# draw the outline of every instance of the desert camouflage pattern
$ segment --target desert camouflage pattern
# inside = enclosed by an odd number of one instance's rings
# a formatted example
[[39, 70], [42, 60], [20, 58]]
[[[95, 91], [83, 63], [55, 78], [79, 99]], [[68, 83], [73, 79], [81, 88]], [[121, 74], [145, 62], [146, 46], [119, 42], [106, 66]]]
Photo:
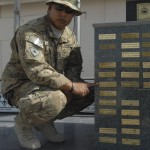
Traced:
[[[10, 60], [6, 66], [2, 76], [2, 92], [4, 96], [9, 102], [10, 104], [19, 108], [20, 110], [19, 116], [21, 120], [25, 123], [29, 124], [33, 124], [33, 122], [37, 124], [56, 118], [61, 111], [62, 115], [58, 118], [63, 118], [62, 116], [66, 116], [83, 109], [93, 102], [94, 98], [90, 99], [85, 104], [85, 99], [83, 100], [84, 102], [77, 101], [72, 107], [77, 107], [74, 111], [71, 107], [72, 111], [71, 113], [69, 104], [67, 103], [67, 99], [63, 92], [60, 91], [59, 88], [71, 80], [75, 82], [83, 81], [80, 77], [81, 72], [82, 68], [82, 59], [79, 46], [76, 42], [76, 39], [73, 33], [66, 27], [58, 43], [56, 43], [56, 39], [49, 24], [47, 16], [45, 16], [32, 21], [31, 21], [24, 25], [19, 28], [16, 32], [11, 42], [12, 54]], [[66, 111], [65, 106], [67, 105], [68, 109]]]

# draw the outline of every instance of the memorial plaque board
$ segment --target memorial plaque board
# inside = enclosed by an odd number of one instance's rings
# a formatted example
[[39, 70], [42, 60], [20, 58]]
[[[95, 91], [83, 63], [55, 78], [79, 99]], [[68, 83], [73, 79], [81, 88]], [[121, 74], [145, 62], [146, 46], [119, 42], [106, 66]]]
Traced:
[[95, 31], [95, 81], [100, 84], [95, 89], [95, 108], [96, 146], [96, 150], [149, 150], [150, 144], [150, 87], [150, 41], [150, 21], [139, 21], [135, 22], [119, 23], [96, 24], [94, 25]]

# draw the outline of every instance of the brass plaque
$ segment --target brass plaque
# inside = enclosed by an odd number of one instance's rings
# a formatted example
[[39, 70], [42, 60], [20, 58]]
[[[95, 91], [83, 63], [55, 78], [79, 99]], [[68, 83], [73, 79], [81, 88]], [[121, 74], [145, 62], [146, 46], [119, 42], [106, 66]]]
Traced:
[[100, 50], [112, 50], [116, 49], [116, 45], [114, 44], [101, 44], [100, 46]]
[[143, 68], [150, 68], [150, 62], [143, 62]]
[[142, 47], [145, 48], [150, 48], [150, 42], [142, 42]]
[[122, 52], [122, 58], [136, 58], [140, 57], [140, 52]]
[[124, 78], [139, 78], [139, 72], [121, 72], [121, 77]]
[[139, 38], [139, 33], [122, 33], [121, 36], [122, 39], [135, 39]]
[[116, 72], [99, 72], [99, 77], [102, 78], [112, 78], [116, 77]]
[[143, 72], [143, 78], [150, 78], [150, 72]]
[[122, 81], [121, 83], [121, 87], [130, 88], [135, 88], [133, 87], [138, 88], [139, 86], [139, 82], [135, 81]]
[[122, 144], [129, 145], [135, 145], [139, 146], [140, 144], [140, 139], [127, 139], [123, 138], [122, 140]]
[[116, 39], [116, 34], [99, 34], [99, 40], [112, 40]]
[[142, 57], [150, 57], [150, 52], [142, 52]]
[[122, 125], [140, 125], [140, 120], [138, 119], [122, 119], [121, 121]]
[[140, 114], [139, 110], [121, 110], [121, 115], [124, 116], [139, 116]]
[[100, 137], [99, 140], [100, 143], [107, 143], [116, 144], [117, 140], [116, 138], [112, 137]]
[[117, 82], [99, 82], [99, 87], [117, 87]]
[[138, 67], [136, 68], [140, 67], [140, 62], [121, 62], [121, 67], [130, 68], [135, 68]]
[[99, 64], [99, 68], [116, 68], [116, 62], [102, 62], [100, 63]]
[[142, 33], [142, 38], [150, 38], [150, 33]]
[[143, 85], [144, 88], [150, 88], [150, 82], [144, 82]]
[[139, 42], [136, 42], [132, 43], [121, 43], [121, 48], [124, 49], [133, 49], [140, 48], [140, 43]]
[[99, 100], [99, 105], [104, 106], [116, 106], [116, 100]]
[[139, 105], [139, 100], [122, 100], [121, 103], [122, 106], [134, 106], [138, 107]]
[[136, 129], [126, 128], [122, 128], [121, 130], [122, 134], [128, 134], [131, 135], [129, 134], [134, 135], [140, 135], [140, 129]]
[[117, 91], [100, 91], [100, 96], [110, 96], [108, 97], [112, 96], [112, 97], [117, 95]]
[[99, 128], [99, 133], [102, 134], [117, 134], [117, 129], [115, 128]]
[[99, 112], [100, 115], [116, 115], [116, 109], [100, 109]]

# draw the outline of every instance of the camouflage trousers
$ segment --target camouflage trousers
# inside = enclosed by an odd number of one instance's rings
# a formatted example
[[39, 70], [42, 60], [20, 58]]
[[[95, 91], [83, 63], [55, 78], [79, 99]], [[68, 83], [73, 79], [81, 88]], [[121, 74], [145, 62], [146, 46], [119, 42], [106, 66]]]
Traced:
[[90, 90], [90, 94], [84, 97], [77, 96], [75, 95], [71, 95], [71, 98], [69, 102], [68, 103], [67, 97], [62, 91], [58, 90], [54, 90], [50, 88], [47, 87], [47, 88], [40, 89], [35, 91], [20, 99], [17, 103], [17, 107], [18, 107], [20, 111], [17, 117], [18, 121], [19, 121], [24, 124], [33, 126], [37, 126], [44, 123], [49, 121], [53, 121], [57, 119], [62, 119], [66, 117], [71, 116], [79, 112], [85, 108], [93, 103], [94, 99], [94, 88], [91, 88]]

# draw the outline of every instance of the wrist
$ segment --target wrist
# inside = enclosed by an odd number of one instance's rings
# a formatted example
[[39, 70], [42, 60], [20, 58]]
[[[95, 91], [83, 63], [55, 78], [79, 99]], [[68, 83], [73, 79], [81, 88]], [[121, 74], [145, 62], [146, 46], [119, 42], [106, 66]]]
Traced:
[[73, 92], [74, 88], [74, 83], [72, 81], [72, 85], [70, 90], [68, 91]]

